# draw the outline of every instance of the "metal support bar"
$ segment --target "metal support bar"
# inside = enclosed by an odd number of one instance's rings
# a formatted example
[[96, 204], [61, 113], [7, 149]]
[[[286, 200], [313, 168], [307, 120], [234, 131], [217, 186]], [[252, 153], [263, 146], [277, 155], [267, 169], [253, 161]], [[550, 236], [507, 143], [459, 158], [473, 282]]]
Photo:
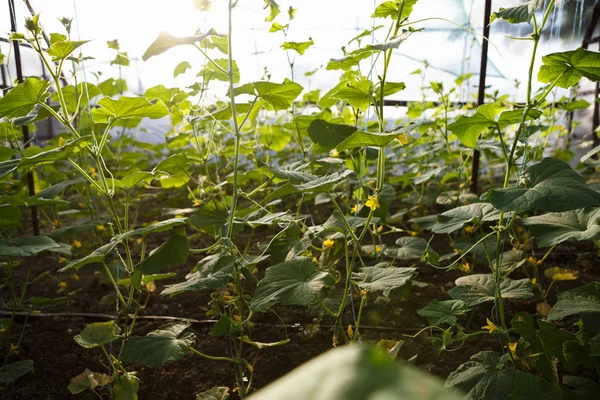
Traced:
[[[13, 42], [15, 57], [15, 61], [17, 77], [17, 81], [20, 83], [24, 82], [23, 77], [19, 41], [15, 40]], [[14, 2], [14, 0], [8, 0], [11, 28], [12, 32], [17, 33], [16, 12]], [[33, 206], [31, 208], [30, 206], [32, 226], [34, 235], [39, 235], [39, 225], [37, 211], [37, 207]], [[29, 196], [35, 196], [34, 178], [32, 172], [27, 172], [27, 179]], [[25, 148], [29, 147], [30, 138], [27, 124], [23, 124], [22, 129], [23, 139]]]
[[[592, 17], [584, 35], [582, 46], [586, 50], [591, 43], [600, 42], [600, 37], [592, 37], [594, 32], [600, 21], [600, 1], [597, 1], [593, 10]], [[594, 109], [592, 123], [592, 129], [593, 147], [600, 145], [600, 139], [597, 134], [596, 130], [600, 124], [600, 104], [596, 101], [594, 103]], [[597, 99], [600, 94], [600, 83], [595, 83], [595, 97]]]
[[[478, 99], [478, 106], [484, 104], [485, 100], [485, 91], [488, 55], [491, 10], [492, 0], [486, 0], [484, 15], [484, 26], [483, 33], [482, 50], [480, 67]], [[481, 155], [479, 150], [475, 149], [473, 153], [471, 181], [470, 189], [472, 193], [477, 193], [478, 189], [478, 178], [480, 166], [480, 159]]]

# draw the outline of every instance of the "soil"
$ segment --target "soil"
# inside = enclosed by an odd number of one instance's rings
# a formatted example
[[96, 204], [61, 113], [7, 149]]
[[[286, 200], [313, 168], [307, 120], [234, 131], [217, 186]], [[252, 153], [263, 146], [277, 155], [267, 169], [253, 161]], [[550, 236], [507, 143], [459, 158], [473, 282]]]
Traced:
[[[437, 353], [423, 334], [415, 338], [410, 337], [427, 325], [427, 321], [415, 312], [433, 299], [446, 300], [455, 279], [464, 273], [457, 271], [442, 271], [422, 265], [417, 280], [426, 284], [412, 287], [409, 294], [400, 293], [389, 299], [370, 294], [361, 329], [362, 341], [375, 342], [384, 339], [405, 341], [399, 358], [410, 359], [421, 368], [443, 378], [479, 351], [488, 350], [501, 351], [501, 345], [494, 336], [479, 336], [451, 352]], [[25, 375], [9, 388], [7, 399], [18, 400], [98, 399], [92, 392], [72, 396], [67, 389], [70, 379], [87, 369], [97, 372], [109, 371], [105, 357], [99, 349], [83, 349], [72, 338], [89, 323], [106, 319], [77, 316], [41, 316], [17, 317], [11, 340], [15, 341], [22, 328], [24, 333], [19, 356], [34, 361], [34, 374]], [[255, 341], [274, 342], [287, 338], [291, 341], [286, 345], [262, 350], [255, 366], [253, 388], [259, 389], [303, 363], [332, 348], [332, 320], [322, 314], [298, 307], [278, 307], [271, 312], [258, 315], [252, 336]], [[132, 366], [140, 380], [139, 399], [195, 399], [195, 394], [216, 386], [235, 387], [235, 374], [230, 364], [208, 360], [189, 354], [182, 359], [159, 368]], [[77, 276], [55, 273], [61, 266], [56, 263], [56, 257], [42, 257], [35, 262], [32, 277], [43, 275], [31, 284], [27, 296], [53, 297], [74, 291], [67, 305], [44, 307], [41, 313], [98, 313], [111, 314], [115, 306], [98, 301], [114, 293], [99, 270], [90, 265], [78, 271]], [[166, 321], [146, 319], [147, 316], [166, 316], [206, 320], [210, 293], [186, 293], [170, 299], [159, 296], [163, 285], [180, 281], [201, 257], [191, 254], [186, 264], [169, 270], [178, 273], [176, 277], [158, 283], [156, 291], [150, 295], [146, 308], [142, 312], [133, 334], [144, 335]], [[579, 263], [581, 278], [575, 282], [559, 282], [553, 286], [561, 292], [600, 279], [599, 271], [591, 268], [597, 259], [596, 251], [588, 245], [559, 245], [543, 266], [570, 266], [573, 261], [572, 254], [585, 254], [584, 262]], [[196, 349], [211, 355], [226, 356], [230, 345], [226, 338], [209, 335], [212, 323], [193, 323], [190, 329], [198, 337]], [[491, 306], [483, 305], [469, 316], [460, 320], [467, 331], [478, 329], [485, 324], [485, 316], [490, 314]], [[507, 301], [506, 314], [510, 316], [522, 310], [535, 314], [538, 300], [515, 302]], [[26, 264], [17, 269], [17, 280], [25, 278]], [[60, 291], [56, 275], [67, 283], [67, 289]], [[352, 320], [352, 313], [349, 308], [343, 319], [349, 324]], [[550, 305], [555, 302], [554, 290], [549, 299]]]

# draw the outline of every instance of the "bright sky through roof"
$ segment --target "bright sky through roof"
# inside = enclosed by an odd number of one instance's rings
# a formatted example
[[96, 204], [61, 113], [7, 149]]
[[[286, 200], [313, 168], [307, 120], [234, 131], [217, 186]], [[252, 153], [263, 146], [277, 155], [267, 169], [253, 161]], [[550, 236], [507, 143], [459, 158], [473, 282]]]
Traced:
[[[109, 64], [116, 54], [106, 46], [106, 40], [119, 39], [121, 50], [138, 59], [163, 29], [177, 36], [192, 35], [198, 27], [203, 31], [210, 28], [225, 33], [227, 28], [227, 0], [214, 0], [211, 12], [203, 13], [193, 7], [193, 0], [105, 0], [101, 1], [77, 0], [30, 0], [32, 7], [41, 14], [41, 21], [47, 32], [63, 32], [58, 17], [75, 17], [73, 33], [75, 39], [94, 39], [82, 48], [84, 55], [96, 57], [85, 65], [88, 72], [103, 72], [103, 78], [118, 76], [118, 68]], [[339, 71], [326, 71], [324, 67], [331, 58], [342, 58], [341, 47], [362, 30], [372, 28], [374, 21], [370, 17], [375, 6], [372, 0], [316, 0], [288, 1], [280, 0], [281, 12], [276, 21], [287, 24], [287, 8], [291, 5], [298, 9], [287, 40], [298, 41], [314, 40], [315, 44], [301, 57], [296, 58], [295, 79], [307, 89], [329, 90], [337, 81]], [[422, 84], [436, 79], [450, 83], [459, 73], [468, 72], [478, 73], [481, 39], [439, 19], [414, 25], [426, 28], [424, 32], [417, 33], [402, 45], [392, 63], [391, 80], [407, 82], [407, 89], [396, 97], [411, 100], [419, 99]], [[240, 0], [234, 12], [234, 57], [241, 69], [242, 83], [260, 79], [266, 66], [275, 82], [290, 76], [285, 52], [278, 48], [284, 40], [280, 33], [268, 33], [270, 25], [264, 19], [268, 13], [262, 0]], [[202, 67], [203, 59], [194, 48], [177, 48], [144, 62], [140, 60], [123, 69], [124, 77], [128, 79], [130, 90], [139, 92], [158, 84], [183, 87], [192, 84], [196, 79], [194, 72], [175, 78], [172, 71], [180, 61], [189, 60], [195, 73]], [[502, 90], [515, 94], [514, 79], [525, 80], [530, 42], [509, 40], [493, 24], [487, 82]], [[411, 21], [440, 16], [461, 25], [468, 24], [476, 32], [482, 32], [484, 0], [420, 0], [415, 7]], [[542, 43], [539, 54], [576, 48], [581, 39], [576, 36], [571, 44], [555, 38]], [[423, 67], [423, 59], [431, 65], [424, 83], [419, 75], [410, 75], [413, 70]], [[16, 0], [20, 30], [28, 12], [22, 1]], [[0, 7], [2, 35], [8, 36], [8, 14]], [[519, 0], [494, 0], [493, 9], [519, 4]], [[512, 34], [525, 36], [530, 30], [522, 23]], [[225, 88], [215, 84], [212, 95], [220, 97], [224, 96]], [[477, 81], [475, 76], [464, 96], [475, 93]], [[321, 66], [321, 70], [309, 78], [303, 74]], [[382, 28], [375, 37], [380, 40], [385, 33]], [[371, 37], [366, 37], [363, 45], [371, 42]], [[95, 78], [91, 75], [86, 78], [93, 83]], [[376, 19], [375, 24], [385, 23]], [[1, 48], [7, 52], [6, 44]]]

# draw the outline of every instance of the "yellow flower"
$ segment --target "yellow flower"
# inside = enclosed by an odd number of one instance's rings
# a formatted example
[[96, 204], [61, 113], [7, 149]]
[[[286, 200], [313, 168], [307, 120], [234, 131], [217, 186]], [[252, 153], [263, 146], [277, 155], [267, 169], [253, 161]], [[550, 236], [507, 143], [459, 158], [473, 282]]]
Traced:
[[75, 280], [79, 280], [80, 279], [79, 275], [75, 272], [73, 272], [73, 275], [72, 273], [71, 278]]
[[353, 205], [350, 211], [352, 212], [350, 213], [356, 213], [358, 208], [358, 205]]
[[469, 262], [465, 262], [465, 263], [461, 265], [460, 270], [464, 271], [465, 272], [470, 272], [472, 267], [471, 266]]
[[368, 295], [367, 294], [367, 290], [366, 289], [362, 289], [361, 291], [361, 295], [364, 296]]
[[531, 280], [531, 284], [534, 286], [538, 285], [537, 284], [537, 280], [536, 278], [532, 278]]
[[239, 322], [241, 321], [241, 317], [238, 315], [234, 315], [233, 318], [235, 321]]
[[353, 336], [353, 332], [354, 334], [353, 330], [352, 325], [348, 325], [347, 332], [349, 337], [352, 338]]
[[487, 330], [489, 330], [489, 333], [492, 334], [496, 329], [497, 331], [497, 326], [488, 318], [486, 318], [487, 325], [482, 327], [482, 329]]
[[513, 356], [516, 356], [516, 351], [518, 344], [518, 342], [511, 342], [510, 344], [509, 342], [507, 346]]
[[65, 144], [65, 142], [63, 138], [61, 137], [59, 137], [58, 142], [58, 146], [61, 147]]
[[334, 247], [335, 241], [331, 239], [326, 239], [323, 243], [324, 249], [332, 249]]
[[404, 145], [408, 144], [409, 138], [408, 134], [405, 133], [398, 135], [397, 140], [401, 143], [399, 144]]
[[542, 262], [540, 260], [536, 260], [536, 258], [532, 256], [530, 256], [528, 257], [528, 261], [532, 266], [541, 265]]
[[74, 240], [72, 246], [76, 248], [80, 248], [82, 247], [82, 243], [79, 241], [78, 240]]
[[466, 233], [471, 233], [475, 230], [475, 226], [471, 225], [467, 226], [465, 226], [464, 229]]
[[62, 281], [58, 284], [61, 289], [65, 289], [67, 287], [67, 283], [63, 281]]
[[85, 208], [85, 207], [84, 203], [80, 202], [78, 204], [79, 208]]
[[335, 157], [335, 158], [339, 157], [339, 153], [336, 149], [332, 149], [334, 150], [331, 150], [329, 154], [330, 154], [331, 157]]
[[141, 238], [137, 238], [139, 239], [136, 239], [135, 243], [139, 245], [143, 243], [143, 239]]
[[373, 211], [379, 208], [380, 206], [380, 204], [375, 196], [368, 196], [368, 199], [365, 204], [368, 207]]
[[194, 207], [198, 207], [202, 204], [200, 200], [196, 199], [193, 200], [193, 205]]
[[376, 245], [375, 248], [375, 252], [379, 253], [380, 251], [381, 253], [382, 247], [380, 245]]
[[103, 224], [98, 225], [96, 226], [96, 230], [99, 232], [105, 231], [106, 229]]
[[318, 264], [318, 260], [316, 256], [313, 256], [312, 258], [314, 263], [317, 264]]
[[90, 175], [94, 178], [98, 177], [97, 176], [96, 169], [93, 167], [89, 167], [88, 172], [89, 170]]
[[410, 236], [415, 237], [419, 236], [418, 235], [418, 232], [414, 231], [410, 231], [408, 232]]
[[67, 261], [66, 258], [62, 257], [59, 257], [58, 262], [61, 263], [61, 264], [66, 262]]
[[377, 233], [381, 233], [383, 229], [383, 226], [379, 226], [377, 229]]

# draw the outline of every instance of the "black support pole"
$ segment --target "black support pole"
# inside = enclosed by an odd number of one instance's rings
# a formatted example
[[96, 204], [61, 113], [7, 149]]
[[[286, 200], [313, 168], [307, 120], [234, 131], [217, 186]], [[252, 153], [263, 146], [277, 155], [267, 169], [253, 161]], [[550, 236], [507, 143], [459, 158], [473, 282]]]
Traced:
[[[492, 0], [486, 0], [484, 15], [484, 22], [480, 71], [479, 81], [478, 102], [477, 101], [478, 106], [484, 104], [485, 100], [486, 75], [487, 71], [488, 53], [489, 44], [490, 22]], [[478, 192], [478, 179], [480, 163], [480, 152], [477, 148], [473, 154], [471, 184], [470, 188], [471, 192], [476, 193]]]
[[[18, 83], [24, 82], [23, 77], [19, 43], [16, 39], [13, 43], [15, 55], [15, 63]], [[16, 13], [14, 0], [8, 0], [11, 26], [12, 32], [16, 33], [17, 31]], [[34, 235], [39, 235], [39, 226], [36, 206], [30, 206], [32, 226]], [[27, 172], [27, 179], [29, 196], [35, 196], [34, 178], [32, 172]], [[22, 127], [23, 140], [25, 148], [29, 147], [30, 137], [28, 127], [25, 123]]]

